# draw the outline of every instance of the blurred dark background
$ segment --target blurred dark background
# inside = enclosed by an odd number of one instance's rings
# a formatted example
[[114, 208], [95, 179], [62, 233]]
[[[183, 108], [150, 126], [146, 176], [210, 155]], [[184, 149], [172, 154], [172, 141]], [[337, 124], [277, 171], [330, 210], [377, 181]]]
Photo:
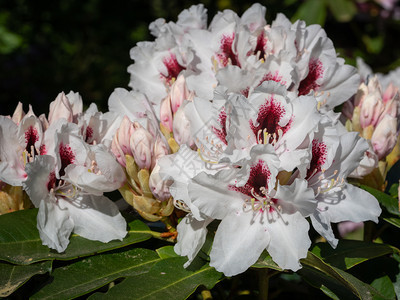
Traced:
[[[0, 115], [12, 114], [19, 100], [24, 103], [24, 110], [28, 111], [28, 104], [32, 104], [35, 114], [47, 113], [49, 103], [54, 100], [60, 91], [68, 92], [72, 90], [82, 95], [85, 105], [96, 102], [100, 110], [106, 111], [108, 97], [116, 87], [127, 87], [130, 78], [126, 68], [132, 63], [129, 56], [129, 51], [138, 41], [152, 40], [147, 27], [154, 20], [161, 17], [176, 22], [179, 12], [199, 1], [161, 0], [136, 1], [120, 0], [107, 1], [95, 0], [80, 1], [76, 0], [62, 1], [0, 0], [0, 96], [1, 106]], [[267, 7], [267, 22], [271, 23], [279, 11], [293, 20], [300, 18], [306, 20], [307, 24], [316, 23], [323, 25], [341, 55], [349, 64], [355, 64], [355, 56], [361, 56], [377, 72], [386, 72], [400, 65], [399, 37], [400, 33], [400, 9], [395, 0], [307, 0], [303, 1], [289, 0], [270, 0], [259, 2]], [[241, 0], [218, 0], [216, 1], [201, 1], [208, 9], [209, 22], [217, 11], [229, 8], [241, 15], [253, 2]]]

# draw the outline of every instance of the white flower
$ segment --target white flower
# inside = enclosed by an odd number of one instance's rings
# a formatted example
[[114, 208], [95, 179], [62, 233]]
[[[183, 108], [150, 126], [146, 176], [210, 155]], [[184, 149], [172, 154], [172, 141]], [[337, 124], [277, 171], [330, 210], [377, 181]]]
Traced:
[[359, 165], [364, 153], [368, 148], [368, 144], [364, 139], [360, 138], [356, 132], [349, 132], [339, 136], [325, 135], [321, 137], [317, 135], [312, 144], [312, 157], [306, 178], [309, 182], [309, 186], [314, 189], [318, 203], [318, 208], [311, 217], [312, 223], [315, 229], [335, 248], [338, 241], [334, 236], [330, 223], [336, 223], [344, 221], [360, 222], [370, 220], [377, 222], [381, 211], [378, 201], [369, 193], [346, 182], [347, 176]]
[[101, 194], [119, 188], [125, 180], [125, 175], [121, 167], [102, 145], [90, 146], [84, 143], [83, 138], [74, 134], [78, 131], [76, 124], [64, 123], [55, 132], [54, 148], [48, 150], [49, 155], [39, 155], [30, 163], [26, 164], [27, 179], [23, 182], [23, 186], [35, 206], [39, 208], [38, 219], [38, 227], [43, 244], [60, 252], [64, 251], [68, 245], [71, 232], [75, 232], [85, 238], [107, 242], [114, 239], [122, 239], [126, 234], [126, 222], [119, 212], [117, 206]]
[[278, 182], [276, 190], [275, 185], [279, 161], [271, 145], [256, 145], [251, 152], [251, 160], [244, 162], [241, 168], [226, 168], [214, 174], [209, 174], [203, 171], [187, 181], [187, 189], [192, 207], [196, 207], [200, 212], [203, 219], [194, 218], [195, 214], [190, 214], [182, 221], [178, 230], [178, 243], [174, 249], [181, 255], [187, 255], [190, 261], [201, 247], [207, 224], [214, 219], [222, 220], [216, 233], [210, 255], [211, 265], [228, 276], [235, 275], [244, 271], [256, 262], [262, 251], [266, 249], [278, 265], [285, 269], [296, 270], [300, 268], [299, 259], [304, 258], [311, 243], [308, 237], [309, 224], [304, 217], [312, 213], [316, 206], [313, 191], [307, 187], [307, 183], [303, 180], [297, 180], [290, 186], [281, 186]]

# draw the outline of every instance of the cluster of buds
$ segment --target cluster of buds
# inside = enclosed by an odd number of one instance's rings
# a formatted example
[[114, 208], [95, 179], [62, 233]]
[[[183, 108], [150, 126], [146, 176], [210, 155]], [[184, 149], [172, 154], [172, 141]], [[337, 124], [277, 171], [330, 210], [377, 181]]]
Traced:
[[146, 129], [139, 122], [132, 122], [126, 115], [112, 140], [111, 149], [118, 161], [125, 169], [127, 177], [127, 182], [119, 190], [124, 199], [145, 219], [151, 221], [158, 221], [172, 214], [174, 208], [172, 199], [165, 184], [157, 174], [157, 170], [154, 168], [158, 159], [169, 153], [169, 148], [162, 135], [157, 133], [153, 128]]
[[365, 157], [357, 171], [356, 177], [363, 177], [367, 179], [369, 184], [373, 183], [367, 177], [374, 177], [375, 187], [381, 189], [384, 187], [384, 183], [387, 172], [399, 158], [399, 139], [400, 113], [400, 101], [399, 88], [390, 83], [383, 93], [379, 79], [375, 76], [368, 79], [366, 83], [361, 83], [356, 95], [351, 101], [346, 102], [341, 113], [346, 117], [346, 128], [350, 131], [358, 131], [362, 137], [370, 141], [370, 150], [366, 152]]
[[190, 135], [189, 122], [184, 113], [184, 107], [188, 101], [192, 101], [194, 97], [194, 93], [188, 90], [185, 79], [183, 75], [179, 75], [172, 85], [169, 93], [162, 101], [160, 107], [160, 128], [163, 134], [166, 138], [171, 149], [174, 153], [178, 151], [179, 145], [184, 144], [188, 145], [190, 147], [194, 147], [194, 142], [192, 136]]

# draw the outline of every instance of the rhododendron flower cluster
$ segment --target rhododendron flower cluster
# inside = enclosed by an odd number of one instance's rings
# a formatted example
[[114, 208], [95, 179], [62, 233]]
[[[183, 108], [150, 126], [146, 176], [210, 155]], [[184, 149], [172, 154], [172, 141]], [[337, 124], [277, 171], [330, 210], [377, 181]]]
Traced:
[[[301, 268], [300, 260], [306, 257], [312, 242], [309, 235], [311, 227], [334, 248], [339, 244], [331, 224], [347, 221], [356, 222], [377, 221], [382, 210], [374, 196], [348, 182], [348, 177], [365, 175], [390, 153], [396, 145], [399, 125], [399, 90], [390, 85], [383, 94], [376, 78], [370, 78], [360, 85], [365, 74], [346, 64], [337, 54], [333, 44], [320, 25], [306, 25], [304, 21], [291, 22], [280, 13], [270, 25], [265, 19], [266, 8], [256, 3], [240, 16], [230, 10], [219, 12], [207, 26], [207, 10], [200, 4], [185, 10], [180, 14], [176, 23], [159, 19], [150, 24], [150, 30], [156, 39], [151, 42], [139, 42], [130, 52], [133, 63], [128, 69], [132, 91], [117, 87], [108, 100], [109, 112], [101, 114], [93, 104], [84, 112], [79, 93], [61, 94], [51, 104], [48, 116], [36, 117], [31, 109], [25, 115], [20, 104], [12, 117], [0, 116], [0, 181], [13, 186], [21, 186], [38, 209], [38, 227], [43, 243], [60, 252], [66, 249], [71, 231], [87, 238], [104, 242], [126, 236], [126, 223], [115, 204], [104, 197], [102, 193], [118, 189], [125, 200], [147, 221], [163, 221], [173, 237], [177, 234], [176, 253], [189, 258], [185, 266], [189, 266], [204, 245], [208, 235], [211, 239], [210, 265], [229, 277], [247, 271], [265, 250], [280, 268], [295, 271]], [[349, 100], [345, 105], [343, 114], [350, 119], [344, 126], [334, 108]]]
[[115, 190], [124, 184], [125, 178], [123, 170], [108, 150], [109, 140], [113, 135], [113, 127], [118, 121], [116, 116], [110, 113], [104, 114], [97, 112], [97, 108], [93, 103], [86, 112], [82, 112], [82, 100], [79, 94], [71, 92], [67, 95], [60, 93], [50, 105], [48, 117], [44, 115], [37, 117], [30, 106], [28, 114], [23, 113], [22, 104], [19, 104], [12, 118], [0, 116], [0, 179], [11, 186], [22, 186], [35, 207], [39, 208], [37, 225], [43, 244], [60, 252], [65, 250], [69, 242], [69, 236], [73, 232], [89, 239], [105, 242], [115, 239], [122, 239], [126, 234], [126, 223], [115, 204], [105, 197], [103, 193]]
[[185, 121], [181, 123], [190, 133], [191, 138], [180, 144], [179, 151], [159, 158], [156, 166], [178, 208], [189, 212], [178, 226], [178, 241], [175, 247], [176, 252], [189, 258], [188, 266], [203, 246], [210, 224], [216, 222], [217, 226], [210, 254], [210, 265], [229, 276], [243, 272], [256, 262], [264, 249], [281, 268], [295, 270], [301, 267], [299, 260], [306, 257], [310, 243], [308, 217], [313, 227], [335, 248], [338, 242], [331, 227], [331, 223], [372, 220], [376, 222], [381, 210], [375, 198], [366, 192], [348, 183], [346, 179], [359, 165], [369, 147], [367, 142], [356, 133], [348, 133], [332, 109], [349, 99], [357, 90], [360, 80], [357, 69], [344, 64], [344, 59], [338, 58], [332, 42], [319, 25], [307, 25], [301, 20], [293, 24], [281, 13], [269, 26], [264, 19], [265, 8], [255, 3], [241, 17], [229, 10], [218, 13], [207, 28], [205, 8], [201, 5], [193, 6], [180, 14], [176, 23], [158, 19], [149, 26], [156, 41], [139, 43], [131, 51], [131, 56], [136, 62], [127, 69], [131, 74], [130, 86], [137, 92], [145, 94], [156, 111], [160, 108], [161, 126], [174, 138], [175, 134], [171, 125], [177, 122], [170, 96], [184, 75], [186, 85], [179, 84], [182, 95], [188, 95], [179, 105]]

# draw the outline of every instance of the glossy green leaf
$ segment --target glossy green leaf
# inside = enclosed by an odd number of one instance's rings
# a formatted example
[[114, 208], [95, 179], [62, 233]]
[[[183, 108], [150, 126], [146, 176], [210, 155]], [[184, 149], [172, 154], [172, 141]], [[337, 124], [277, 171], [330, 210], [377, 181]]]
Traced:
[[200, 268], [193, 268], [184, 269], [183, 265], [187, 260], [187, 258], [181, 257], [163, 259], [153, 266], [150, 271], [144, 274], [127, 278], [122, 282], [114, 286], [106, 294], [98, 293], [93, 294], [89, 299], [120, 299], [127, 295], [132, 299], [149, 299], [160, 300], [165, 299], [169, 300], [174, 299], [174, 300], [185, 299], [194, 292], [199, 285], [203, 285], [210, 290], [221, 278], [221, 274], [207, 264], [204, 265]]
[[303, 3], [300, 6], [292, 18], [293, 23], [294, 22], [299, 19], [305, 21], [307, 25], [315, 24], [319, 24], [322, 25], [325, 23], [326, 15], [326, 1], [324, 0], [308, 0]]
[[371, 284], [371, 286], [381, 293], [385, 298], [390, 299], [396, 299], [396, 296], [393, 284], [389, 276], [385, 275], [385, 276], [375, 279]]
[[399, 228], [400, 228], [400, 219], [398, 218], [383, 218], [385, 221]]
[[314, 254], [323, 259], [323, 261], [331, 265], [341, 269], [346, 270], [351, 268], [365, 261], [381, 256], [393, 253], [393, 249], [389, 246], [384, 244], [380, 244], [360, 241], [346, 240], [340, 240], [336, 249], [334, 249], [327, 243], [319, 243], [314, 246], [311, 251]]
[[334, 299], [353, 299], [357, 298], [361, 299], [384, 298], [376, 290], [367, 284], [366, 284], [350, 274], [326, 263], [314, 254], [312, 252], [308, 252], [307, 258], [301, 260], [303, 268], [298, 271], [299, 276], [300, 275], [312, 285], [322, 290], [325, 294]]
[[30, 299], [69, 299], [80, 296], [103, 286], [119, 278], [133, 276], [148, 272], [151, 267], [157, 262], [161, 260], [155, 251], [144, 249], [136, 248], [125, 252], [111, 253], [107, 253], [89, 257], [67, 266], [55, 269], [53, 273], [51, 282], [36, 293]]
[[357, 12], [357, 8], [352, 0], [329, 0], [328, 3], [330, 10], [337, 21], [342, 22], [347, 22], [351, 20]]
[[260, 257], [254, 265], [252, 265], [252, 267], [257, 268], [268, 268], [273, 269], [279, 271], [283, 271], [272, 259], [270, 255], [269, 255], [267, 251], [264, 251], [261, 255]]
[[396, 184], [392, 184], [389, 190], [389, 194], [393, 197], [397, 198], [399, 196], [398, 193], [399, 185], [398, 183]]
[[370, 193], [374, 196], [376, 197], [380, 204], [384, 206], [387, 210], [389, 212], [395, 215], [396, 215], [400, 216], [399, 206], [398, 203], [398, 199], [391, 196], [387, 194], [373, 188], [363, 185], [360, 186], [360, 187]]
[[28, 280], [33, 276], [37, 274], [43, 274], [51, 271], [52, 261], [45, 261], [25, 266], [9, 264], [10, 263], [0, 263], [0, 297], [7, 297], [16, 290]]
[[175, 253], [174, 248], [173, 246], [165, 246], [158, 249], [156, 249], [156, 251], [160, 258], [164, 259], [174, 257], [180, 257], [179, 255]]
[[74, 234], [70, 238], [70, 243], [64, 253], [59, 253], [54, 250], [49, 249], [47, 246], [43, 246], [36, 226], [36, 221], [37, 209], [31, 209], [29, 210], [24, 210], [11, 213], [0, 216], [0, 260], [4, 260], [12, 263], [24, 265], [39, 261], [56, 259], [65, 260], [86, 256], [94, 253], [98, 253], [140, 242], [150, 238], [152, 232], [143, 222], [136, 220], [130, 223], [127, 237], [122, 241], [113, 241], [106, 243], [88, 240]]

